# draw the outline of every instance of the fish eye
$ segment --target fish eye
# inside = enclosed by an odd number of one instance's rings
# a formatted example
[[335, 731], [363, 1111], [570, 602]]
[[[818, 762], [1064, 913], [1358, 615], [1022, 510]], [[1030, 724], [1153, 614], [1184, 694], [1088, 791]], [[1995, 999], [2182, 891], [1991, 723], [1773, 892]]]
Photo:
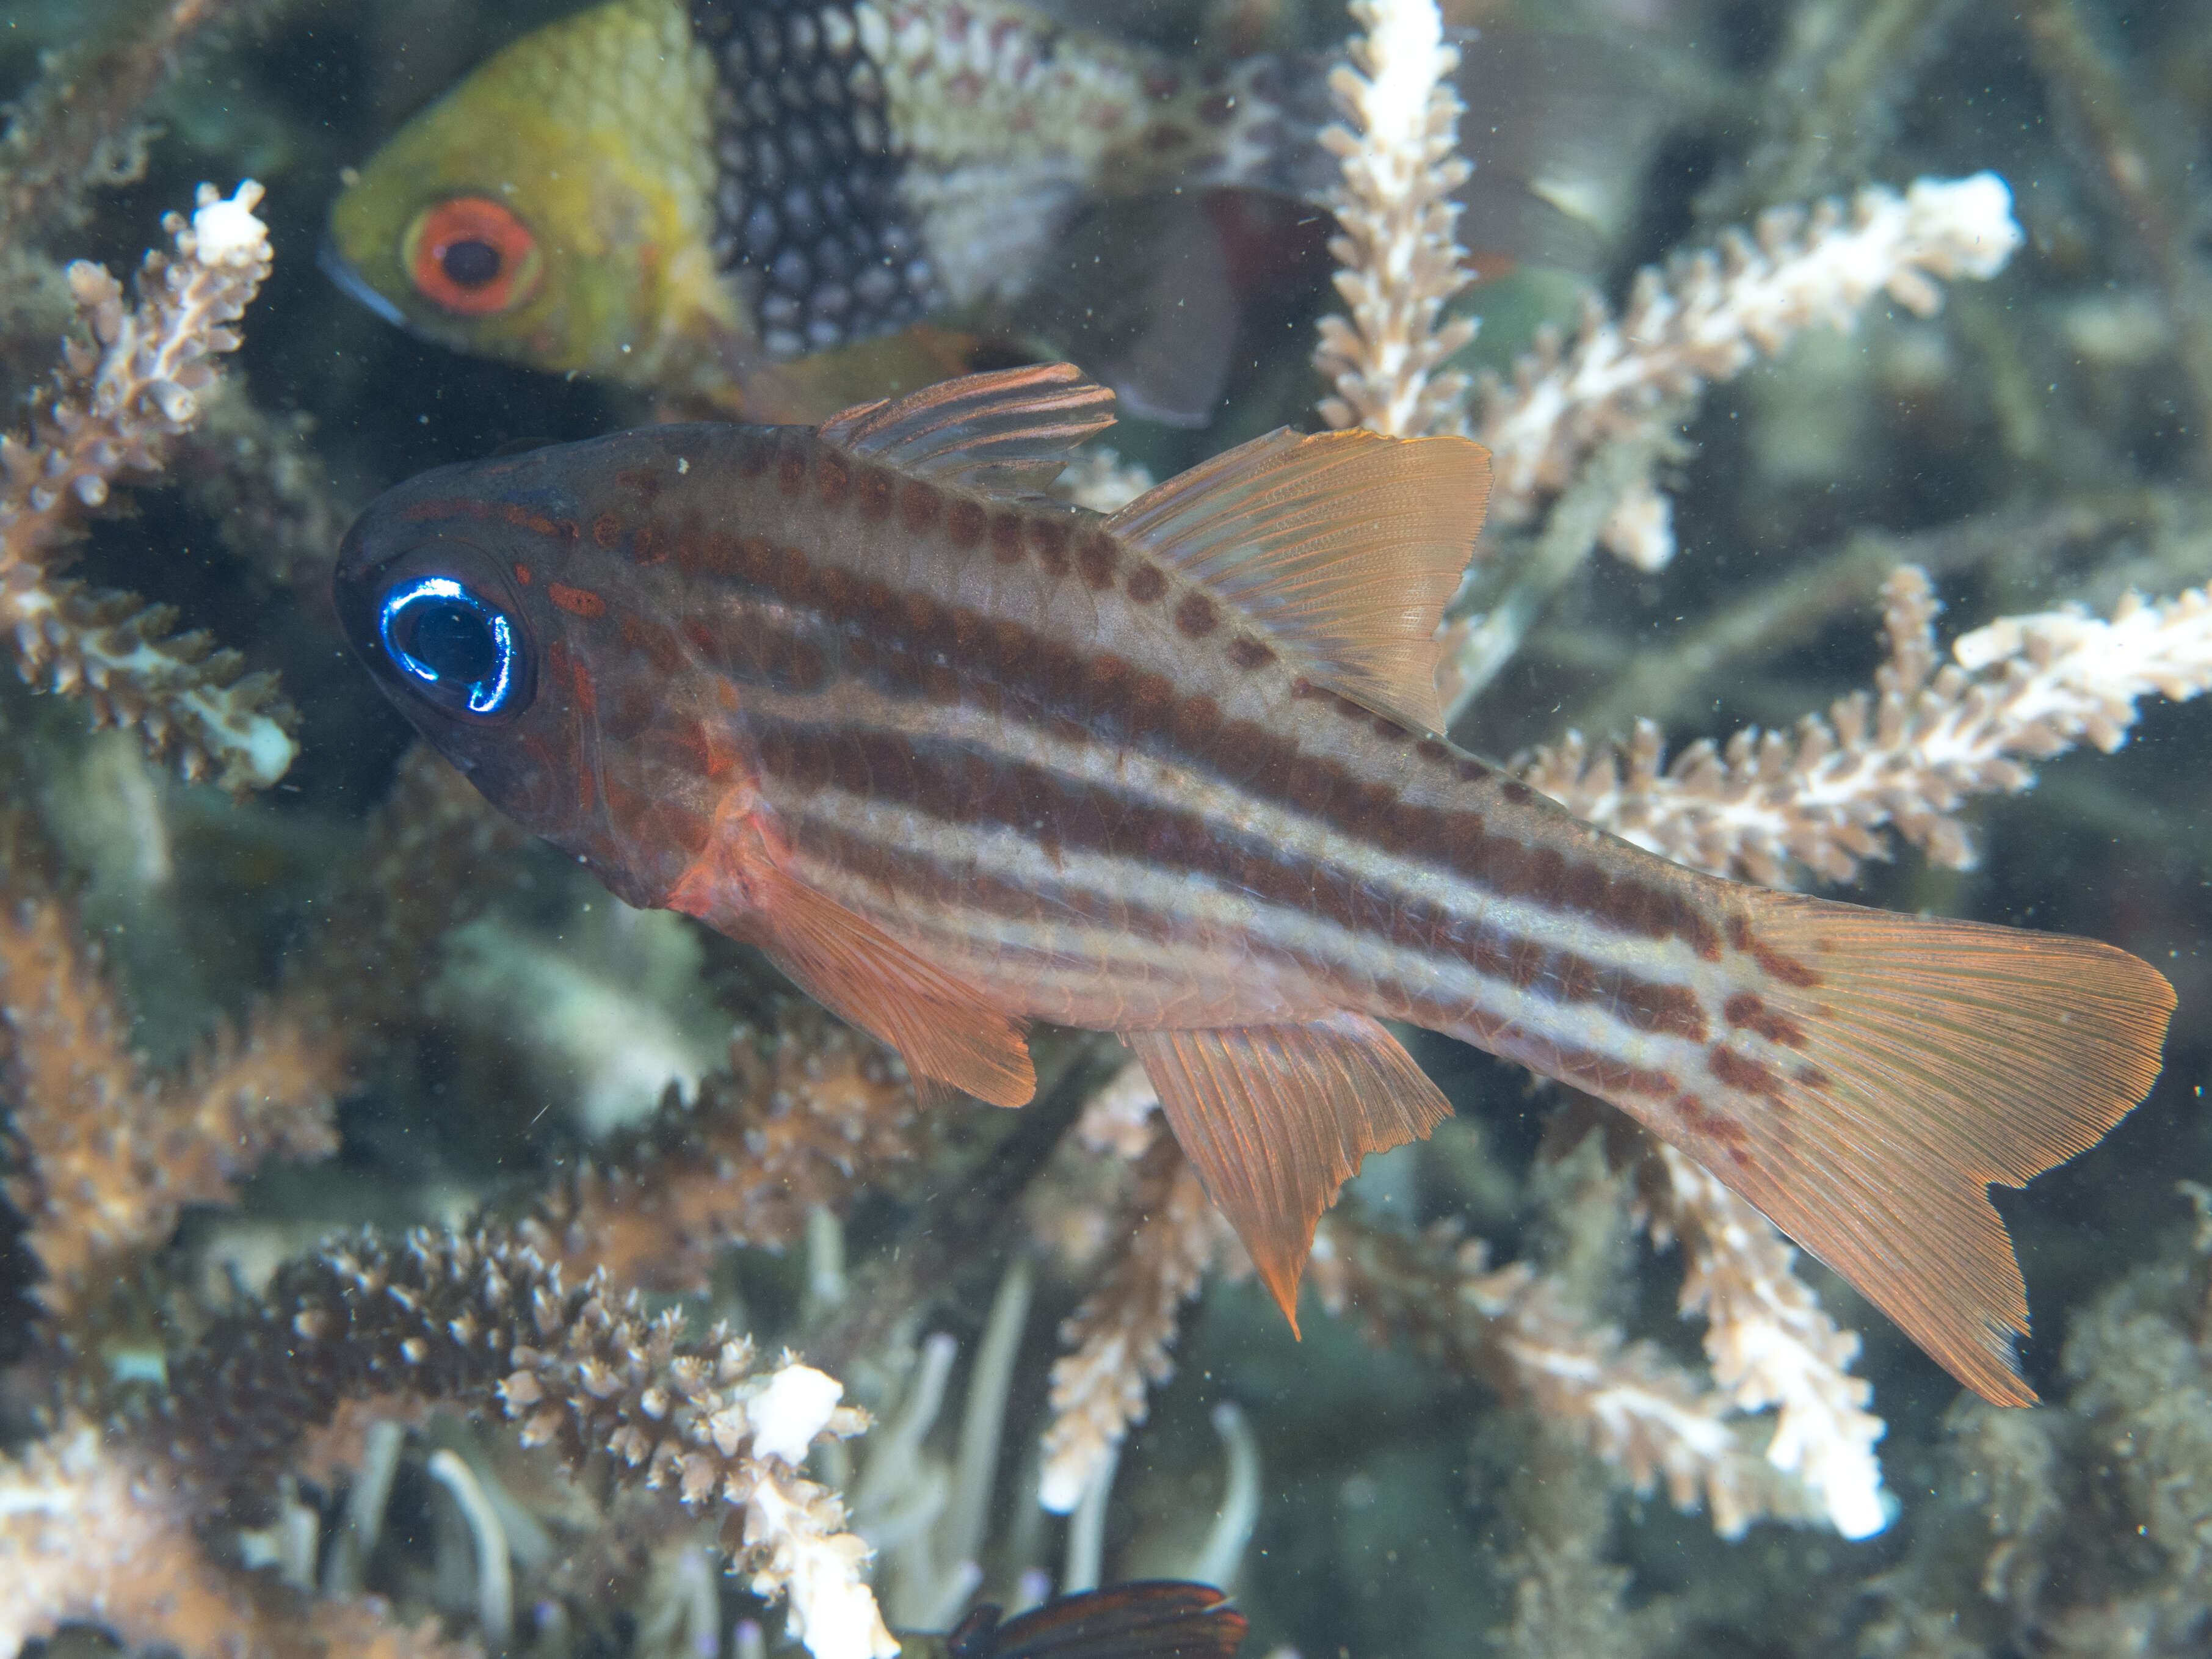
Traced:
[[377, 612], [378, 642], [413, 689], [439, 707], [481, 717], [516, 712], [530, 700], [530, 675], [520, 628], [504, 610], [452, 576], [434, 575], [406, 579], [386, 591]]
[[526, 225], [505, 204], [480, 196], [448, 198], [419, 213], [403, 238], [402, 262], [416, 290], [442, 308], [462, 315], [480, 316], [505, 312], [526, 300], [536, 287], [543, 266], [535, 238]]

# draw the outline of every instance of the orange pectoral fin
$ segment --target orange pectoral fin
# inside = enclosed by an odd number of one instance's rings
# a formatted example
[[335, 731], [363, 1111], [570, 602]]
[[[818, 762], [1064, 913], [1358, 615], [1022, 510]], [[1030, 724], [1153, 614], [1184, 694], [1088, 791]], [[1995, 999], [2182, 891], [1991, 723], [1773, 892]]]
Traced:
[[981, 994], [921, 957], [871, 923], [779, 870], [766, 896], [769, 952], [796, 982], [837, 1015], [897, 1050], [917, 1079], [934, 1079], [999, 1106], [1018, 1107], [1032, 1098], [1036, 1083], [1020, 1020], [992, 1005]]
[[1127, 1034], [1160, 1097], [1172, 1131], [1216, 1203], [1230, 1218], [1296, 1334], [1296, 1294], [1317, 1220], [1364, 1155], [1425, 1137], [1451, 1113], [1449, 1104], [1395, 1038], [1372, 1018], [1346, 1012], [1311, 1024]]

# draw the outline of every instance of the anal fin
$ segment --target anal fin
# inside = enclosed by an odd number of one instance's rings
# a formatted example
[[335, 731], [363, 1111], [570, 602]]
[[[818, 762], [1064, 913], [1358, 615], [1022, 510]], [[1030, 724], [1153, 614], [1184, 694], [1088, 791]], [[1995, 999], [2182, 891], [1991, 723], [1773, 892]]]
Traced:
[[1393, 1036], [1370, 1017], [1345, 1012], [1313, 1024], [1201, 1030], [1139, 1031], [1127, 1034], [1161, 1099], [1170, 1126], [1214, 1200], [1232, 1223], [1295, 1332], [1297, 1289], [1317, 1220], [1364, 1155], [1425, 1137], [1451, 1112], [1448, 1103]]

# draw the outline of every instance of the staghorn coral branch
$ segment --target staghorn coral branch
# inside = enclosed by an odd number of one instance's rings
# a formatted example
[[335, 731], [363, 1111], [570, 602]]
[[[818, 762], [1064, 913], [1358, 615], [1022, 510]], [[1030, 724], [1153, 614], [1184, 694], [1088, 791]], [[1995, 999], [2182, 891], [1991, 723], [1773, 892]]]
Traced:
[[1051, 487], [1049, 494], [1057, 498], [1109, 515], [1153, 487], [1155, 481], [1148, 469], [1139, 464], [1123, 461], [1116, 451], [1102, 444], [1081, 448]]
[[1339, 1210], [1323, 1217], [1310, 1269], [1324, 1305], [1334, 1314], [1357, 1313], [1374, 1339], [1404, 1338], [1424, 1357], [1528, 1404], [1548, 1419], [1577, 1431], [1591, 1449], [1644, 1493], [1663, 1483], [1676, 1509], [1709, 1508], [1717, 1533], [1731, 1539], [1761, 1517], [1795, 1518], [1808, 1510], [1805, 1491], [1761, 1458], [1728, 1418], [1731, 1401], [1668, 1360], [1649, 1341], [1627, 1342], [1618, 1329], [1584, 1316], [1556, 1279], [1522, 1262], [1492, 1271], [1482, 1243], [1461, 1240], [1447, 1224], [1410, 1237], [1370, 1226]]
[[262, 187], [248, 180], [228, 199], [203, 185], [192, 219], [167, 216], [174, 254], [149, 253], [137, 281], [138, 304], [126, 308], [121, 286], [104, 268], [81, 260], [68, 268], [68, 283], [94, 343], [67, 342], [54, 392], [34, 418], [28, 441], [0, 436], [0, 631], [13, 645], [26, 678], [43, 678], [52, 690], [87, 698], [98, 724], [137, 726], [150, 754], [173, 757], [188, 781], [211, 777], [234, 793], [275, 783], [295, 756], [295, 716], [266, 673], [246, 674], [237, 653], [215, 650], [204, 633], [170, 635], [174, 611], [122, 593], [100, 592], [53, 574], [88, 511], [104, 506], [118, 481], [161, 470], [169, 440], [193, 426], [217, 373], [211, 358], [237, 349], [236, 323], [270, 268], [266, 228], [253, 214]]
[[[1667, 269], [1642, 271], [1618, 320], [1591, 296], [1571, 343], [1548, 336], [1516, 365], [1510, 386], [1486, 375], [1478, 389], [1479, 415], [1467, 429], [1492, 451], [1492, 523], [1504, 527], [1531, 521], [1545, 501], [1567, 488], [1600, 442], [1647, 428], [1664, 407], [1780, 350], [1794, 335], [1817, 325], [1848, 330], [1864, 305], [1882, 295], [1918, 314], [1931, 314], [1942, 303], [1935, 278], [1992, 277], [2021, 243], [2006, 184], [1991, 173], [1959, 179], [1919, 179], [1902, 194], [1878, 187], [1863, 190], [1850, 203], [1772, 210], [1759, 218], [1753, 235], [1726, 234], [1717, 251], [1675, 259]], [[1607, 545], [1643, 568], [1657, 568], [1671, 558], [1674, 543], [1663, 499], [1647, 489], [1630, 493], [1607, 535]]]
[[287, 583], [318, 611], [327, 607], [330, 573], [343, 533], [359, 507], [335, 486], [329, 465], [308, 444], [313, 422], [303, 414], [273, 415], [255, 404], [244, 385], [224, 380], [203, 399], [202, 420], [173, 443], [173, 466], [196, 509], [213, 519], [231, 553]]
[[1046, 1509], [1064, 1514], [1075, 1509], [1097, 1471], [1146, 1413], [1146, 1390], [1172, 1375], [1170, 1355], [1182, 1304], [1200, 1292], [1206, 1275], [1231, 1246], [1229, 1229], [1172, 1137], [1162, 1135], [1145, 1155], [1137, 1195], [1138, 1221], [1120, 1255], [1097, 1289], [1061, 1326], [1060, 1337], [1068, 1350], [1054, 1364], [1050, 1391], [1051, 1420], [1044, 1435], [1039, 1498]]
[[1705, 1345], [1717, 1382], [1736, 1410], [1753, 1413], [1771, 1405], [1779, 1409], [1766, 1461], [1803, 1481], [1835, 1530], [1848, 1540], [1870, 1536], [1886, 1525], [1880, 1466], [1872, 1450], [1886, 1425], [1868, 1410], [1872, 1385], [1847, 1373], [1862, 1345], [1856, 1334], [1839, 1329], [1820, 1309], [1817, 1295], [1790, 1271], [1796, 1251], [1764, 1216], [1674, 1147], [1656, 1143], [1661, 1193], [1650, 1222], [1655, 1243], [1679, 1237], [1687, 1262], [1680, 1308], [1686, 1317], [1702, 1314], [1708, 1322]]
[[702, 1340], [685, 1340], [680, 1310], [648, 1317], [636, 1292], [618, 1297], [599, 1274], [574, 1287], [527, 1247], [486, 1232], [465, 1237], [423, 1232], [395, 1247], [367, 1235], [280, 1271], [264, 1302], [216, 1322], [196, 1349], [172, 1365], [173, 1459], [197, 1484], [248, 1512], [297, 1455], [303, 1435], [353, 1398], [397, 1392], [517, 1420], [525, 1446], [552, 1446], [574, 1469], [599, 1459], [617, 1484], [665, 1494], [688, 1510], [720, 1513], [726, 1547], [750, 1570], [757, 1593], [788, 1597], [791, 1629], [818, 1659], [887, 1659], [896, 1651], [861, 1576], [869, 1551], [845, 1526], [837, 1495], [798, 1473], [814, 1443], [860, 1432], [866, 1416], [837, 1403], [842, 1385], [786, 1355], [772, 1367], [757, 1364], [750, 1341], [717, 1326]]
[[198, 1532], [191, 1489], [179, 1484], [173, 1468], [138, 1437], [72, 1416], [14, 1457], [0, 1458], [0, 1659], [14, 1659], [28, 1642], [52, 1637], [66, 1625], [96, 1625], [134, 1650], [173, 1650], [189, 1659], [314, 1659], [335, 1654], [358, 1659], [479, 1659], [477, 1648], [441, 1638], [433, 1619], [411, 1628], [392, 1621], [381, 1601], [340, 1597], [310, 1602], [213, 1558]]
[[674, 1293], [702, 1290], [714, 1250], [731, 1243], [786, 1246], [802, 1237], [810, 1210], [844, 1206], [862, 1189], [889, 1186], [896, 1170], [921, 1167], [932, 1138], [916, 1091], [890, 1052], [809, 1005], [786, 1003], [764, 1032], [741, 1029], [732, 1036], [729, 1071], [702, 1079], [696, 1099], [686, 1103], [673, 1089], [649, 1124], [615, 1139], [542, 1198], [520, 1232], [546, 1260], [579, 1275], [598, 1266], [616, 1284]]
[[8, 130], [0, 142], [0, 245], [18, 246], [37, 241], [55, 225], [83, 219], [82, 197], [89, 189], [122, 185], [143, 176], [147, 147], [155, 130], [144, 116], [146, 107], [197, 45], [252, 9], [253, 0], [139, 0], [134, 7], [47, 61], [38, 81], [7, 110]]
[[52, 1635], [65, 1622], [97, 1622], [131, 1646], [170, 1646], [188, 1656], [214, 1655], [239, 1632], [254, 1627], [260, 1610], [249, 1583], [214, 1566], [192, 1532], [193, 1518], [167, 1470], [137, 1447], [112, 1445], [97, 1425], [74, 1418], [13, 1459], [0, 1461], [0, 1655], [12, 1659], [27, 1642]]
[[2153, 277], [2173, 331], [2176, 358], [2194, 403], [2199, 468], [2212, 467], [2212, 324], [2207, 320], [2212, 283], [2201, 255], [2202, 203], [2192, 199], [2190, 165], [2170, 155], [2148, 88], [2131, 82], [2099, 33], [2100, 25], [2070, 0], [2029, 0], [2016, 14], [2051, 98], [2077, 146], [2087, 151], [2086, 172], [2102, 186], [2116, 215], [2134, 240]]
[[347, 875], [325, 904], [323, 922], [308, 945], [288, 961], [282, 994], [318, 1025], [345, 1042], [356, 1066], [364, 1066], [384, 1049], [392, 1029], [416, 1012], [426, 979], [422, 967], [443, 934], [474, 917], [518, 877], [515, 853], [527, 839], [514, 821], [496, 810], [429, 744], [417, 743], [401, 757], [390, 788], [367, 826], [360, 850], [347, 863]]
[[1863, 860], [1887, 856], [1892, 830], [1941, 863], [1969, 867], [1974, 852], [1956, 811], [1970, 794], [2026, 789], [2034, 780], [2027, 761], [2051, 757], [2085, 741], [2109, 753], [2124, 743], [2139, 699], [2155, 694], [2182, 701], [2212, 688], [2212, 595], [2199, 588], [2166, 601], [2125, 598], [2108, 622], [2074, 611], [2001, 619], [1955, 641], [1955, 663], [1938, 668], [1932, 621], [1937, 609], [1924, 574], [1908, 566], [1883, 586], [1891, 657], [1878, 674], [1876, 692], [1856, 694], [1802, 721], [1793, 738], [1749, 728], [1719, 747], [1699, 741], [1665, 766], [1659, 730], [1646, 721], [1630, 739], [1591, 750], [1577, 733], [1516, 760], [1518, 775], [1587, 820], [1683, 864], [1768, 884], [1783, 884], [1796, 864], [1824, 880], [1850, 880]]
[[13, 1130], [24, 1152], [21, 1168], [6, 1181], [7, 1197], [28, 1223], [28, 1238], [47, 1275], [40, 1294], [50, 1311], [64, 1316], [99, 1291], [120, 1256], [165, 1243], [185, 1205], [232, 1202], [237, 1183], [269, 1157], [312, 1161], [336, 1151], [332, 1103], [343, 1080], [339, 1052], [282, 1005], [254, 1010], [241, 1031], [221, 1028], [180, 1078], [152, 1079], [125, 1041], [131, 1021], [100, 973], [97, 952], [83, 939], [69, 904], [20, 880], [0, 886], [0, 1054], [14, 1099]]
[[1522, 1395], [1547, 1420], [1581, 1426], [1591, 1450], [1625, 1475], [1634, 1492], [1647, 1495], [1662, 1483], [1672, 1505], [1683, 1512], [1706, 1506], [1717, 1534], [1738, 1539], [1754, 1519], [1796, 1517], [1803, 1511], [1802, 1493], [1771, 1473], [1727, 1416], [1732, 1401], [1668, 1360], [1650, 1341], [1626, 1341], [1616, 1327], [1586, 1321], [1554, 1285], [1522, 1263], [1497, 1273], [1470, 1276], [1460, 1294], [1478, 1310], [1501, 1322], [1497, 1346]]
[[1470, 281], [1454, 231], [1460, 210], [1451, 196], [1469, 178], [1470, 166], [1456, 154], [1456, 131], [1463, 107], [1451, 82], [1460, 52], [1443, 40], [1442, 18], [1433, 0], [1353, 0], [1352, 12], [1367, 32], [1350, 44], [1351, 65], [1334, 70], [1328, 84], [1346, 123], [1324, 129], [1320, 142], [1340, 159], [1342, 179], [1328, 200], [1341, 229], [1328, 246], [1340, 267], [1334, 281], [1351, 314], [1323, 318], [1314, 364], [1338, 394], [1320, 404], [1322, 416], [1333, 428], [1360, 425], [1390, 435], [1416, 436], [1461, 428], [1469, 381], [1439, 367], [1474, 337], [1475, 324], [1464, 319], [1442, 320], [1444, 307]]
[[[1694, 703], [1711, 708], [1709, 684], [1724, 673], [1736, 675], [1811, 641], [1838, 615], [1864, 606], [1899, 565], [1917, 566], [1939, 584], [1965, 571], [2002, 560], [2021, 560], [2041, 567], [2081, 557], [2120, 536], [2142, 535], [2170, 545], [2179, 541], [2183, 563], [2192, 574], [2204, 563], [2165, 525], [2185, 508], [2174, 498], [2145, 489], [2127, 489], [2070, 501], [2006, 507], [1902, 535], [1856, 527], [1840, 543], [1719, 605], [1685, 628], [1668, 634], [1662, 648], [1632, 648], [1622, 639], [1576, 640], [1616, 673], [1573, 716], [1583, 730], [1607, 731], [1646, 719], [1664, 726], [1692, 718]], [[1539, 643], [1554, 652], [1563, 641], [1553, 636]]]

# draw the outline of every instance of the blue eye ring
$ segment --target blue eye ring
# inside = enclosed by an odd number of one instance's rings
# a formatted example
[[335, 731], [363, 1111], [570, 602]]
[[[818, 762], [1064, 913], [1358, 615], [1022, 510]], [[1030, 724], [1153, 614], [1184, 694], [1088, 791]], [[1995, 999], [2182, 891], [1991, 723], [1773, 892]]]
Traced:
[[[424, 576], [398, 584], [386, 592], [378, 610], [378, 639], [388, 659], [413, 682], [442, 702], [457, 702], [472, 714], [487, 717], [502, 712], [515, 700], [520, 678], [516, 629], [507, 615], [450, 576]], [[456, 610], [483, 625], [489, 644], [489, 660], [480, 673], [462, 677], [416, 653], [402, 640], [409, 632], [410, 615], [432, 605]], [[412, 619], [418, 629], [423, 617], [418, 613]]]

